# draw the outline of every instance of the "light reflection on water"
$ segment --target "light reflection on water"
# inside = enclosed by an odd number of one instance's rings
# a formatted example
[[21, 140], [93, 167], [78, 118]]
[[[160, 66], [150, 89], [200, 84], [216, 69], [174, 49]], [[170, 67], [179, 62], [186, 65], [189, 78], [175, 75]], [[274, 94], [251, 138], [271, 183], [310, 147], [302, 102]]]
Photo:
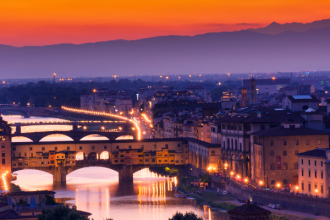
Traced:
[[[56, 193], [55, 197], [61, 202], [65, 202], [71, 205], [76, 205], [79, 210], [91, 212], [94, 219], [103, 219], [110, 216], [116, 220], [129, 219], [143, 220], [145, 219], [166, 220], [170, 217], [177, 211], [183, 212], [192, 211], [207, 220], [211, 219], [216, 220], [223, 219], [227, 219], [226, 214], [215, 210], [204, 209], [196, 205], [195, 200], [178, 198], [174, 197], [173, 187], [176, 181], [172, 178], [159, 177], [158, 175], [151, 172], [146, 168], [134, 174], [134, 184], [118, 182], [118, 173], [110, 169], [99, 167], [90, 167], [75, 171], [67, 175], [67, 184], [63, 187], [55, 188]], [[18, 185], [24, 190], [53, 190], [52, 176], [45, 172], [33, 170], [23, 170], [17, 172], [18, 178], [14, 183]]]
[[[101, 220], [110, 217], [116, 220], [124, 220], [128, 219], [141, 220], [149, 219], [156, 220], [166, 220], [178, 211], [184, 213], [188, 211], [192, 211], [205, 220], [227, 220], [229, 219], [226, 213], [204, 207], [198, 206], [194, 200], [188, 199], [176, 198], [174, 195], [173, 187], [177, 185], [177, 180], [163, 177], [144, 169], [134, 174], [134, 183], [118, 182], [118, 172], [102, 167], [90, 167], [77, 170], [67, 175], [67, 182], [66, 186], [54, 186], [52, 176], [48, 173], [35, 170], [23, 170], [15, 172], [17, 175], [17, 180], [13, 182], [18, 185], [24, 190], [52, 190], [56, 191], [55, 196], [58, 202], [62, 202], [72, 205], [76, 205], [79, 210], [90, 212], [95, 220]], [[37, 117], [33, 117], [26, 119], [21, 116], [4, 116], [3, 118], [12, 122], [21, 122], [29, 120], [48, 121], [61, 120], [63, 119]], [[61, 137], [51, 137], [47, 141], [53, 140], [62, 141]], [[55, 125], [65, 127], [67, 125]], [[43, 128], [32, 128], [39, 129]]]

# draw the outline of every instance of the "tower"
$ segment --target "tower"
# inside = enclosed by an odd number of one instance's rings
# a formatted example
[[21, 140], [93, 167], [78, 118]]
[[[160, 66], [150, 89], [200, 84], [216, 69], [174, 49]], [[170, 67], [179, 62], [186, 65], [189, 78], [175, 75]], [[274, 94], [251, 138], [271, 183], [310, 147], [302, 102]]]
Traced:
[[247, 88], [243, 88], [242, 87], [241, 92], [242, 101], [240, 105], [241, 107], [245, 107], [247, 104], [248, 99], [247, 96]]
[[256, 102], [256, 79], [252, 78], [251, 80], [250, 78], [250, 102], [251, 102], [255, 104]]

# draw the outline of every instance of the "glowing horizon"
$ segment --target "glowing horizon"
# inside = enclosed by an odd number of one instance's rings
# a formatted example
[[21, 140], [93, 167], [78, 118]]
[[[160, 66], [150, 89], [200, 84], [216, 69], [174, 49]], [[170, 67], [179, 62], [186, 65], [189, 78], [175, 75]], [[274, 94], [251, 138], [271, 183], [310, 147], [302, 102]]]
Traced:
[[203, 1], [173, 0], [162, 1], [140, 0], [94, 0], [50, 0], [46, 1], [36, 0], [18, 0], [14, 1], [1, 1], [0, 6], [0, 28], [2, 32], [0, 39], [0, 44], [16, 46], [39, 45], [48, 45], [64, 43], [78, 44], [121, 39], [133, 40], [158, 36], [177, 35], [186, 35], [190, 36], [212, 32], [233, 31], [238, 31], [243, 29], [263, 27], [273, 22], [284, 23], [290, 23], [295, 22], [306, 23], [329, 18], [330, 10], [330, 2], [325, 0], [314, 1], [310, 0], [294, 0], [290, 1], [280, 0], [271, 0], [267, 1], [257, 0], [246, 1], [242, 0], [228, 1], [207, 0]]

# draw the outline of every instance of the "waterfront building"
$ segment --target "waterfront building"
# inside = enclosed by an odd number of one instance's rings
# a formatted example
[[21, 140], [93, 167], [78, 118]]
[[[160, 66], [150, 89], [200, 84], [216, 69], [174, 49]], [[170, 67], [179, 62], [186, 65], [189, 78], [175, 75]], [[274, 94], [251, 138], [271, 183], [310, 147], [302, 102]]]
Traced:
[[220, 119], [221, 123], [221, 152], [222, 161], [220, 165], [220, 169], [224, 174], [225, 170], [239, 174], [242, 177], [247, 177], [251, 178], [251, 155], [252, 149], [251, 149], [253, 142], [251, 139], [251, 133], [261, 131], [280, 126], [284, 122], [291, 119], [303, 124], [307, 121], [298, 114], [289, 113], [286, 111], [269, 111], [271, 110], [254, 113], [233, 113]]
[[123, 91], [116, 91], [105, 89], [94, 89], [92, 93], [86, 95], [82, 95], [80, 98], [80, 104], [81, 109], [95, 111], [113, 113], [117, 114], [128, 115], [132, 110], [132, 99], [129, 94], [128, 94]]
[[284, 186], [284, 187], [296, 185], [298, 182], [298, 153], [329, 146], [329, 137], [328, 133], [308, 128], [301, 126], [301, 123], [293, 120], [289, 120], [280, 126], [251, 133], [251, 142], [253, 143], [251, 147], [251, 176], [252, 180], [262, 181], [269, 187]]
[[329, 198], [330, 192], [330, 163], [329, 165], [330, 157], [330, 148], [318, 148], [308, 151], [297, 154], [298, 158], [298, 183], [295, 187], [298, 192], [301, 193], [308, 194], [324, 198]]
[[45, 205], [46, 200], [46, 196], [49, 196], [54, 198], [55, 192], [53, 191], [41, 190], [43, 191], [30, 191], [12, 192], [7, 194], [7, 201], [10, 205], [15, 207], [18, 206], [23, 205], [25, 204], [21, 204], [22, 202], [28, 204], [33, 207], [39, 205]]
[[[1, 162], [0, 167], [0, 175], [2, 184], [1, 185], [5, 187], [1, 190], [8, 190], [7, 179], [10, 178], [11, 172], [11, 129], [6, 122], [2, 120], [2, 117], [0, 117], [0, 144], [1, 148], [0, 157]], [[6, 183], [2, 181], [5, 181], [4, 179], [6, 179]], [[3, 185], [7, 185], [7, 187], [6, 187]]]

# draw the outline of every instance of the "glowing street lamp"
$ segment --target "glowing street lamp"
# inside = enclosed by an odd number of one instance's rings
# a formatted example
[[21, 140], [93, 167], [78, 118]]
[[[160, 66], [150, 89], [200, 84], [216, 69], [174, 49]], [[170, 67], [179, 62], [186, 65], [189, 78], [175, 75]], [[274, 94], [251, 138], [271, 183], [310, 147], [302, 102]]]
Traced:
[[315, 189], [315, 193], [318, 193], [318, 189]]
[[248, 183], [248, 178], [245, 178], [244, 181], [246, 183]]
[[280, 182], [279, 184], [278, 182], [276, 185], [277, 188], [280, 188], [281, 186]]
[[297, 186], [295, 186], [295, 190], [298, 191], [299, 189], [299, 187]]
[[230, 172], [230, 175], [233, 176], [234, 174], [234, 172]]
[[259, 182], [260, 187], [261, 186], [265, 183], [261, 180]]

